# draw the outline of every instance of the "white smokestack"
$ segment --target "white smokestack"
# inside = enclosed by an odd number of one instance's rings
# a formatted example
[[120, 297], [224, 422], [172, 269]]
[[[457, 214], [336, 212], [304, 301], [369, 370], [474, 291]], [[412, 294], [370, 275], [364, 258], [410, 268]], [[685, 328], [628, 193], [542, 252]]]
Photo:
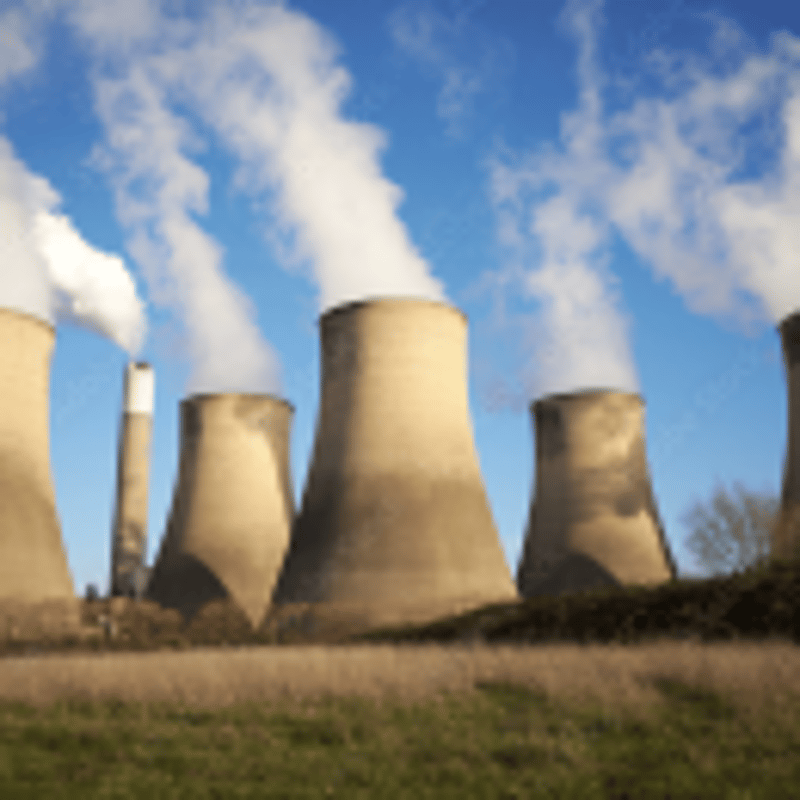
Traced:
[[155, 377], [152, 367], [148, 364], [141, 362], [133, 362], [127, 365], [126, 372], [124, 403], [124, 413], [138, 413], [152, 416], [154, 405]]
[[132, 362], [126, 366], [123, 405], [119, 442], [116, 508], [112, 533], [112, 563], [110, 589], [112, 595], [140, 596], [145, 587], [145, 565], [148, 519], [148, 497], [154, 392], [154, 371], [148, 363]]

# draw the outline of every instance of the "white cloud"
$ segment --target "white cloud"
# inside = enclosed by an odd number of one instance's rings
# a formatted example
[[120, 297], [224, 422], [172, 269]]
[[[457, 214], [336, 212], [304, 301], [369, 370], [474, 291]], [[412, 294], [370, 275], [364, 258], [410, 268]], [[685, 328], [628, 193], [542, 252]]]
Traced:
[[37, 250], [33, 235], [31, 222], [35, 209], [26, 168], [14, 155], [9, 141], [0, 135], [0, 262], [3, 266], [0, 275], [0, 306], [21, 310], [49, 321], [51, 317], [50, 294], [45, 265]]
[[386, 138], [377, 127], [344, 119], [340, 107], [350, 87], [350, 76], [337, 62], [337, 48], [321, 28], [306, 16], [277, 7], [253, 8], [241, 15], [220, 8], [206, 23], [197, 42], [182, 53], [169, 56], [163, 71], [180, 77], [184, 96], [192, 98], [200, 114], [212, 125], [240, 161], [239, 184], [254, 194], [272, 198], [276, 219], [265, 220], [269, 237], [285, 233], [292, 237], [292, 262], [310, 262], [319, 289], [321, 309], [366, 297], [403, 295], [443, 299], [441, 284], [431, 276], [428, 265], [415, 248], [396, 212], [403, 192], [381, 173], [379, 157]]
[[38, 250], [47, 266], [53, 297], [53, 308], [58, 319], [69, 320], [90, 328], [111, 339], [132, 354], [137, 353], [143, 344], [146, 328], [144, 305], [137, 296], [136, 285], [120, 257], [99, 251], [87, 244], [67, 217], [40, 210], [33, 218], [33, 230]]
[[118, 78], [96, 78], [97, 111], [107, 130], [106, 142], [98, 152], [98, 159], [107, 169], [114, 186], [118, 216], [128, 232], [128, 248], [142, 268], [155, 302], [176, 308], [186, 329], [192, 367], [188, 391], [278, 391], [279, 367], [277, 357], [256, 326], [251, 303], [223, 272], [221, 247], [202, 228], [193, 216], [207, 213], [209, 180], [205, 172], [184, 153], [196, 145], [196, 136], [187, 122], [171, 111], [161, 75], [154, 72], [145, 59], [136, 58]]
[[563, 20], [580, 42], [579, 74], [584, 76], [579, 109], [562, 117], [561, 149], [549, 147], [514, 161], [495, 159], [492, 165], [492, 195], [498, 217], [498, 236], [510, 253], [516, 280], [510, 284], [537, 302], [532, 361], [523, 371], [530, 396], [598, 388], [638, 391], [638, 380], [628, 335], [628, 319], [620, 307], [615, 279], [607, 266], [609, 223], [593, 204], [589, 189], [608, 180], [608, 168], [601, 157], [602, 133], [599, 123], [600, 97], [599, 87], [584, 78], [594, 74], [594, 17], [598, 4], [567, 4], [574, 13]]
[[785, 31], [773, 36], [768, 51], [757, 53], [729, 20], [710, 18], [715, 30], [712, 58], [660, 50], [641, 64], [657, 88], [608, 103], [615, 87], [598, 62], [596, 39], [602, 5], [598, 0], [569, 0], [561, 20], [578, 41], [579, 102], [576, 109], [563, 117], [560, 143], [506, 163], [497, 158], [493, 166], [493, 195], [498, 214], [498, 237], [511, 251], [514, 271], [523, 263], [527, 276], [523, 288], [541, 303], [541, 337], [534, 356], [538, 378], [534, 391], [563, 391], [583, 385], [635, 383], [626, 325], [615, 298], [614, 281], [606, 268], [612, 233], [619, 233], [657, 278], [669, 280], [695, 313], [734, 317], [746, 324], [758, 319], [775, 322], [800, 307], [800, 224], [800, 39]]
[[68, 218], [58, 212], [60, 197], [45, 179], [29, 172], [26, 167], [14, 154], [10, 144], [4, 137], [0, 137], [0, 262], [3, 266], [0, 282], [0, 305], [18, 309], [46, 320], [67, 320], [92, 329], [113, 340], [133, 354], [140, 348], [146, 332], [144, 305], [137, 296], [135, 283], [119, 257], [99, 251], [85, 241]]
[[[289, 267], [308, 262], [319, 289], [321, 308], [371, 296], [402, 295], [443, 298], [442, 288], [410, 240], [396, 212], [403, 192], [380, 173], [379, 157], [386, 140], [376, 127], [344, 120], [340, 108], [350, 86], [350, 75], [339, 65], [337, 47], [318, 24], [278, 3], [199, 4], [184, 12], [154, 14], [155, 3], [138, 0], [126, 12], [131, 18], [110, 23], [102, 18], [98, 0], [81, 0], [70, 17], [91, 44], [97, 61], [95, 81], [98, 113], [106, 129], [106, 140], [96, 155], [113, 182], [118, 216], [128, 232], [128, 248], [143, 269], [155, 301], [175, 307], [186, 327], [194, 368], [190, 390], [275, 390], [278, 372], [277, 360], [255, 325], [252, 305], [224, 274], [221, 248], [202, 228], [198, 219], [208, 212], [209, 177], [191, 156], [206, 145], [198, 131], [211, 129], [239, 161], [235, 185], [272, 204], [264, 224], [265, 238], [281, 246], [280, 252]], [[117, 25], [131, 28], [122, 46], [114, 46]]]
[[12, 78], [32, 68], [38, 60], [38, 43], [35, 37], [35, 33], [29, 21], [19, 8], [10, 8], [0, 14], [0, 87]]
[[428, 2], [414, 0], [399, 5], [389, 18], [389, 29], [396, 47], [419, 65], [425, 72], [434, 77], [441, 86], [437, 99], [437, 114], [447, 125], [448, 134], [460, 135], [466, 122], [473, 113], [476, 99], [481, 94], [497, 88], [497, 77], [503, 70], [507, 54], [497, 41], [492, 41], [488, 34], [471, 21], [469, 15], [463, 13], [450, 17], [433, 8]]

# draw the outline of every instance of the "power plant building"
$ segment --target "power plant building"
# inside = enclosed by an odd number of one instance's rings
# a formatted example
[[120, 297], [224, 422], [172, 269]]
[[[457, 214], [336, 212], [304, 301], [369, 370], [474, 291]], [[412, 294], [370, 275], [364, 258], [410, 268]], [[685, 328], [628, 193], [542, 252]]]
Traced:
[[112, 534], [112, 562], [110, 588], [110, 595], [139, 597], [145, 588], [146, 578], [145, 558], [146, 554], [148, 514], [148, 494], [150, 451], [153, 419], [154, 373], [149, 363], [129, 363], [125, 372], [124, 401], [119, 440], [116, 506]]
[[61, 536], [50, 463], [49, 406], [50, 362], [55, 339], [54, 327], [39, 318], [7, 308], [0, 308], [0, 599], [4, 603], [40, 604], [56, 601], [70, 619], [77, 611], [72, 580]]
[[231, 598], [257, 627], [266, 612], [288, 543], [294, 508], [289, 462], [289, 437], [293, 407], [284, 400], [267, 395], [223, 393], [191, 395], [181, 403], [181, 436], [179, 473], [167, 528], [150, 580], [146, 596], [164, 606], [177, 608], [188, 617], [213, 599]]
[[342, 304], [320, 318], [322, 382], [314, 450], [301, 507], [293, 529], [288, 555], [275, 594], [275, 604], [312, 604], [324, 615], [326, 609], [347, 610], [367, 625], [422, 620], [517, 596], [488, 504], [474, 444], [467, 392], [467, 321], [459, 310], [443, 303], [409, 298], [387, 298]]
[[789, 559], [800, 557], [800, 311], [784, 319], [779, 328], [781, 336], [787, 376], [788, 396], [788, 431], [780, 514], [773, 541], [773, 553], [776, 557]]
[[610, 585], [656, 584], [674, 577], [676, 573], [656, 508], [647, 465], [644, 432], [644, 401], [636, 394], [605, 390], [593, 390], [544, 397], [531, 405], [536, 442], [536, 479], [522, 556], [518, 570], [518, 586], [523, 597], [563, 594]]

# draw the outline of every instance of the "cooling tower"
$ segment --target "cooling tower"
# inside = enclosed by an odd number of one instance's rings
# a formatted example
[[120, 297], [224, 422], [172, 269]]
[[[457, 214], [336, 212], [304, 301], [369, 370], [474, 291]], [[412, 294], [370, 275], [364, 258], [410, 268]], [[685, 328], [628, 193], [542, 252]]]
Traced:
[[147, 363], [131, 363], [125, 368], [124, 405], [119, 442], [116, 507], [112, 535], [111, 595], [139, 597], [144, 589], [148, 510], [149, 459], [152, 428], [154, 377], [152, 368]]
[[800, 557], [800, 311], [784, 319], [779, 328], [782, 340], [787, 375], [788, 393], [788, 436], [780, 516], [773, 545], [773, 555], [782, 558], [793, 558]]
[[36, 604], [45, 601], [74, 599], [73, 585], [61, 537], [50, 466], [49, 441], [49, 390], [50, 362], [55, 336], [54, 328], [38, 318], [7, 309], [0, 309], [0, 599]]
[[474, 444], [467, 397], [466, 344], [467, 324], [463, 313], [448, 305], [424, 300], [392, 298], [344, 304], [321, 316], [322, 388], [314, 451], [300, 512], [294, 526], [289, 551], [275, 595], [276, 604], [313, 603], [322, 615], [329, 609], [349, 609], [365, 624], [425, 619], [485, 603], [517, 597], [503, 554], [486, 497]]
[[652, 584], [667, 580], [676, 574], [655, 506], [647, 464], [644, 437], [644, 401], [636, 394], [599, 390], [549, 396], [531, 404], [536, 440], [536, 480], [523, 553], [518, 572], [518, 585], [523, 596], [563, 594], [613, 584]]
[[264, 395], [226, 393], [193, 395], [181, 403], [181, 439], [179, 473], [167, 528], [146, 594], [163, 606], [174, 607], [189, 617], [212, 599], [232, 597], [256, 627], [266, 611], [287, 546], [293, 514], [293, 497], [289, 463], [289, 439], [293, 407], [283, 400]]

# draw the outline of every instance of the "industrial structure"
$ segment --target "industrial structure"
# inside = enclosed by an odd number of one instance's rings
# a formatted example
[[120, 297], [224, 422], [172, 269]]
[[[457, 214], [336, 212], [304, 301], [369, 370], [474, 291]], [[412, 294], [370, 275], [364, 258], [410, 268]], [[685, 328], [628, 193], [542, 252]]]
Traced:
[[13, 604], [53, 605], [54, 626], [77, 621], [74, 589], [61, 536], [50, 464], [49, 405], [50, 363], [55, 337], [54, 327], [39, 318], [7, 308], [0, 308], [0, 599], [4, 609]]
[[644, 401], [636, 394], [607, 390], [593, 390], [548, 396], [531, 405], [536, 442], [536, 477], [522, 557], [518, 569], [518, 585], [522, 596], [563, 594], [608, 585], [656, 584], [674, 577], [676, 572], [655, 505], [646, 458], [644, 434]]
[[314, 449], [301, 507], [293, 529], [288, 555], [275, 594], [275, 604], [313, 604], [321, 615], [338, 608], [368, 624], [422, 620], [491, 602], [517, 598], [488, 503], [474, 444], [467, 392], [467, 321], [461, 311], [444, 303], [408, 298], [387, 298], [342, 304], [320, 318], [322, 386]]
[[289, 463], [289, 437], [293, 407], [284, 400], [267, 395], [226, 393], [192, 395], [181, 403], [181, 435], [179, 473], [166, 532], [150, 578], [147, 596], [165, 606], [177, 608], [189, 617], [209, 601], [229, 597], [244, 611], [253, 625], [257, 627], [268, 606], [289, 540], [294, 505]]
[[800, 558], [800, 312], [795, 312], [784, 319], [779, 328], [781, 336], [787, 376], [788, 398], [788, 431], [780, 514], [773, 541], [773, 555], [782, 558]]
[[112, 532], [112, 557], [110, 591], [111, 596], [140, 597], [145, 587], [147, 572], [145, 562], [147, 538], [149, 469], [154, 392], [154, 374], [150, 364], [133, 362], [126, 365], [123, 408], [119, 438], [116, 504]]

